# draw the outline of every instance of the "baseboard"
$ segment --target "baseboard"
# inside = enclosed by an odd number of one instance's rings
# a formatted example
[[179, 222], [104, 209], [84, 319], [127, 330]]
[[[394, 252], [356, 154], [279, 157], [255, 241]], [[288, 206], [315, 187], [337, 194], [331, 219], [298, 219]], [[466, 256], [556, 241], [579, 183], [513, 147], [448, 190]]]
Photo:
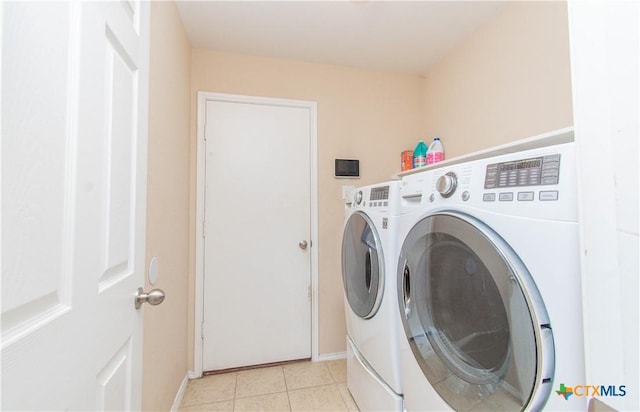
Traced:
[[336, 353], [324, 354], [318, 356], [318, 361], [326, 361], [344, 359], [346, 358], [346, 352], [340, 352]]
[[176, 412], [178, 411], [188, 385], [189, 379], [189, 373], [187, 373], [184, 378], [177, 393], [172, 406], [171, 409], [172, 412]]
[[[176, 412], [178, 411], [183, 398], [190, 379], [198, 378], [195, 373], [191, 371], [186, 374], [175, 397], [174, 402], [171, 408], [171, 412]], [[336, 353], [324, 354], [318, 356], [318, 361], [325, 361], [345, 359], [346, 357], [346, 352], [340, 352]]]

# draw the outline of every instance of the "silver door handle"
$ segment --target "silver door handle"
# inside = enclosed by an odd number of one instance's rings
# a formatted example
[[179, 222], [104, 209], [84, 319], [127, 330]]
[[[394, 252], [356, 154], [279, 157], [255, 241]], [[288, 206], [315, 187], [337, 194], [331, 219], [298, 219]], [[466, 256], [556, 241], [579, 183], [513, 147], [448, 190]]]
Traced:
[[149, 293], [145, 293], [142, 287], [137, 289], [137, 294], [135, 298], [135, 308], [139, 310], [143, 303], [148, 303], [153, 306], [158, 305], [163, 302], [165, 298], [165, 294], [163, 290], [159, 289], [152, 289]]
[[299, 247], [304, 250], [305, 249], [307, 248], [308, 244], [306, 240], [303, 240], [299, 242]]

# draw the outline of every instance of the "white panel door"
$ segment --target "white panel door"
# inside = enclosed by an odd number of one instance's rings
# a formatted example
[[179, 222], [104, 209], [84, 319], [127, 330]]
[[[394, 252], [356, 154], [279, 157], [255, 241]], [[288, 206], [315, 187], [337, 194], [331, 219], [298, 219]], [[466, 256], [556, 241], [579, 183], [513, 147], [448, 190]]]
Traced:
[[206, 109], [205, 143], [206, 153], [204, 299], [203, 370], [215, 370], [311, 357], [311, 287], [310, 246], [302, 249], [300, 242], [310, 243], [310, 195], [311, 174], [310, 151], [312, 113], [310, 107], [297, 107], [279, 103], [273, 104], [242, 102], [208, 101]]
[[2, 7], [2, 336], [2, 410], [131, 410], [140, 408], [142, 313], [134, 308], [134, 294], [143, 281], [144, 260], [149, 4], [140, 2], [3, 2]]

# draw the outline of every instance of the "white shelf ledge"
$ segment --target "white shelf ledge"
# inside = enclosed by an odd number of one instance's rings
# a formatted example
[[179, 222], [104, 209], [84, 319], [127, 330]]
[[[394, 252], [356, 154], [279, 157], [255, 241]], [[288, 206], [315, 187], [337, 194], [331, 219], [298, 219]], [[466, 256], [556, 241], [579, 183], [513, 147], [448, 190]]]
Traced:
[[569, 127], [531, 137], [522, 139], [512, 142], [449, 159], [427, 166], [409, 170], [392, 175], [392, 180], [399, 180], [403, 177], [409, 175], [432, 169], [455, 165], [461, 163], [512, 153], [560, 144], [569, 143], [574, 141], [574, 127]]

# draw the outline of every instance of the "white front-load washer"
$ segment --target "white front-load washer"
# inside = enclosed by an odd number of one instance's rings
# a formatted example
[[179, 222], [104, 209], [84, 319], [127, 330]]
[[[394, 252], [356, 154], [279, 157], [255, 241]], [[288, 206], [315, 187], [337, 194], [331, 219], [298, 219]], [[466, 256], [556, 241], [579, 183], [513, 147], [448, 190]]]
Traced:
[[353, 197], [347, 205], [342, 245], [342, 266], [347, 334], [347, 386], [361, 411], [372, 410], [401, 411], [403, 406], [401, 376], [398, 355], [398, 325], [396, 284], [397, 246], [397, 229], [396, 217], [398, 200], [399, 180], [357, 188], [353, 192]]
[[[401, 242], [397, 270], [398, 311], [401, 325], [400, 356], [406, 411], [555, 410], [586, 410], [585, 397], [566, 396], [566, 389], [585, 381], [584, 364], [575, 151], [573, 142], [558, 145], [484, 158], [423, 172], [427, 203], [423, 214], [400, 217], [399, 228]], [[408, 196], [416, 175], [403, 177]]]

